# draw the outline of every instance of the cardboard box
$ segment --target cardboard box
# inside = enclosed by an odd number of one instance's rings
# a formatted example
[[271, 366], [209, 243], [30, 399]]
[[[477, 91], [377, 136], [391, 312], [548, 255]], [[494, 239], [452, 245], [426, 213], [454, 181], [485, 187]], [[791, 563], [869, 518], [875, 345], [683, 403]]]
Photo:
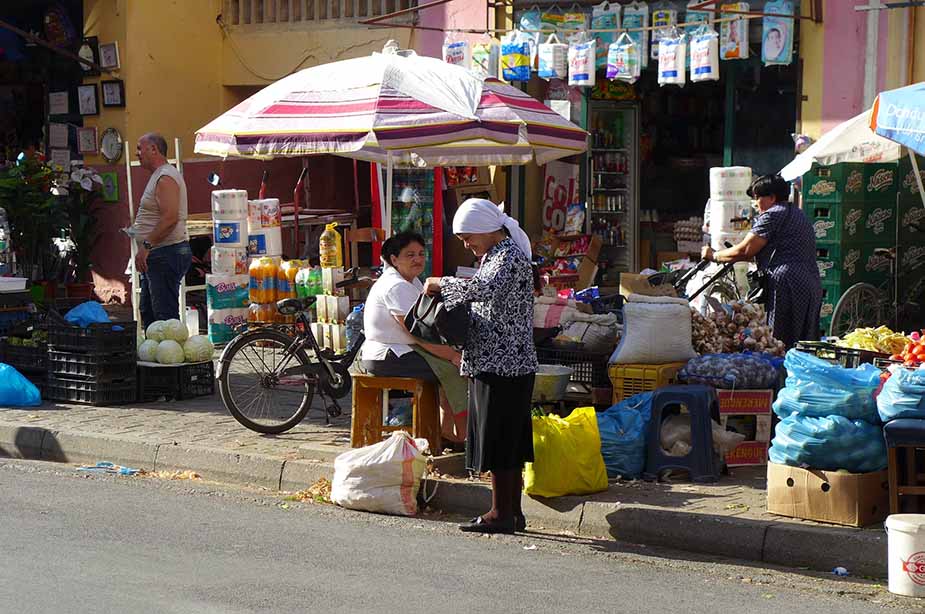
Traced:
[[334, 323], [344, 323], [350, 312], [350, 299], [346, 296], [324, 296], [323, 298], [326, 305], [325, 309], [327, 321]]
[[331, 349], [338, 354], [347, 352], [346, 331], [346, 326], [339, 324], [330, 325], [331, 330], [332, 344]]
[[344, 280], [345, 276], [344, 269], [322, 268], [322, 290], [324, 294], [338, 296], [345, 295], [345, 289], [337, 288], [336, 284]]
[[324, 330], [325, 324], [318, 322], [314, 322], [310, 324], [311, 330], [319, 346], [324, 347]]
[[860, 527], [884, 521], [889, 511], [888, 481], [887, 471], [859, 474], [840, 473], [831, 471], [811, 470], [770, 463], [767, 474], [768, 512], [789, 517]]
[[723, 427], [746, 435], [746, 440], [726, 455], [726, 464], [731, 467], [768, 464], [768, 448], [771, 437], [771, 414], [773, 398], [773, 390], [721, 390], [717, 392], [720, 410], [720, 421]]
[[717, 389], [717, 395], [721, 414], [766, 414], [770, 415], [774, 394], [772, 390], [731, 390]]
[[[317, 296], [315, 305], [316, 309], [316, 321], [320, 323], [325, 323], [329, 320], [327, 306], [328, 305], [325, 294]], [[319, 335], [317, 338], [320, 344], [322, 339]]]

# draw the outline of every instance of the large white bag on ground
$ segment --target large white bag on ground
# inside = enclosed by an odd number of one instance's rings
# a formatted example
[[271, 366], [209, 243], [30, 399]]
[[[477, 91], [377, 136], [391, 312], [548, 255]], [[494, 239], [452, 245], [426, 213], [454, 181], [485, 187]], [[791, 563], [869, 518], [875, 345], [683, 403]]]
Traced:
[[365, 511], [409, 516], [417, 514], [417, 496], [426, 468], [426, 463], [422, 451], [428, 448], [426, 439], [414, 439], [405, 431], [396, 431], [387, 439], [379, 443], [342, 453], [336, 458], [331, 498], [334, 503], [346, 508]]
[[661, 364], [673, 362], [685, 362], [696, 356], [692, 346], [692, 328], [691, 313], [688, 300], [668, 297], [651, 297], [634, 294], [629, 296], [623, 308], [624, 331], [621, 341], [611, 356], [610, 362], [614, 364]]

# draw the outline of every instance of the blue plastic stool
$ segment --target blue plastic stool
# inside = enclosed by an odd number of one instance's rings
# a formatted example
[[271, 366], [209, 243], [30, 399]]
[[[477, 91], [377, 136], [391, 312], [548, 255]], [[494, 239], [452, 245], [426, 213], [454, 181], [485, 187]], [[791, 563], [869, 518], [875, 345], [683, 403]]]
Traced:
[[[719, 422], [719, 406], [715, 391], [712, 387], [700, 385], [664, 387], [655, 391], [652, 401], [652, 413], [647, 432], [647, 455], [643, 479], [655, 481], [664, 470], [687, 470], [693, 482], [718, 482], [721, 465], [721, 461], [713, 449], [712, 420]], [[690, 415], [692, 450], [685, 456], [668, 456], [661, 447], [660, 436], [662, 423], [665, 418], [665, 410], [684, 405]]]
[[890, 514], [898, 514], [903, 512], [905, 507], [912, 513], [921, 512], [925, 499], [925, 477], [917, 460], [921, 450], [925, 449], [925, 419], [906, 419], [893, 420], [886, 423], [883, 430], [888, 453], [888, 473], [890, 504]]

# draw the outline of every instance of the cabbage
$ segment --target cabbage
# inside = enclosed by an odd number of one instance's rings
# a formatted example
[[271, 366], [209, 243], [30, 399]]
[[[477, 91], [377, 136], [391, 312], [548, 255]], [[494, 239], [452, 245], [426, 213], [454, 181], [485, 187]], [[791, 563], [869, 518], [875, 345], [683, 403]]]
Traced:
[[170, 319], [165, 322], [164, 331], [164, 338], [182, 343], [188, 338], [188, 330], [185, 324], [177, 319]]
[[214, 347], [207, 337], [202, 335], [197, 335], [189, 338], [184, 344], [183, 347], [185, 358], [187, 362], [199, 362], [211, 360], [214, 352]]
[[148, 326], [146, 330], [146, 339], [157, 341], [162, 341], [166, 338], [164, 328], [165, 330], [166, 321], [155, 321]]
[[182, 346], [178, 342], [171, 340], [164, 340], [158, 344], [156, 351], [156, 359], [158, 363], [165, 364], [180, 364], [184, 362], [184, 354]]
[[150, 339], [142, 342], [138, 348], [138, 359], [147, 362], [156, 362], [156, 352], [159, 345], [159, 342]]

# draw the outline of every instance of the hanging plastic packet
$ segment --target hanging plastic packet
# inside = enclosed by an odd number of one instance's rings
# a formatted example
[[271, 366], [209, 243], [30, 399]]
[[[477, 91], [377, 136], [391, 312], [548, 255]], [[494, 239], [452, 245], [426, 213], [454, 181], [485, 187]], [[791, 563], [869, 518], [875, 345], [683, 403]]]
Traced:
[[502, 78], [507, 81], [530, 81], [530, 44], [523, 32], [515, 30], [501, 38], [501, 58]]
[[[748, 21], [743, 14], [734, 19], [722, 22], [720, 34], [720, 58], [726, 60], [748, 59], [749, 53]], [[727, 11], [748, 12], [750, 7], [747, 2], [724, 3], [721, 7], [721, 14]], [[728, 14], [730, 18], [737, 14]]]
[[640, 57], [641, 67], [646, 67], [648, 64], [648, 44], [649, 40], [648, 31], [640, 28], [648, 28], [649, 22], [649, 8], [647, 4], [643, 2], [634, 2], [634, 3], [624, 6], [623, 11], [622, 28], [626, 30], [629, 35], [640, 50]]
[[530, 40], [530, 67], [536, 66], [538, 45], [540, 44], [542, 25], [540, 9], [535, 5], [521, 13], [519, 21], [519, 28]]
[[657, 29], [652, 30], [651, 55], [651, 59], [658, 59], [659, 47], [659, 42], [663, 39], [672, 36], [671, 28], [677, 24], [677, 11], [668, 9], [653, 10], [651, 15], [652, 27]]
[[596, 68], [607, 66], [607, 57], [610, 45], [617, 39], [617, 32], [602, 32], [598, 30], [615, 30], [619, 28], [620, 4], [611, 3], [606, 0], [592, 9], [591, 28], [597, 41], [596, 54]]
[[627, 32], [623, 32], [617, 40], [609, 46], [606, 78], [633, 83], [637, 81], [641, 73], [640, 58], [641, 48]]
[[568, 45], [560, 42], [556, 34], [551, 34], [545, 42], [539, 45], [538, 56], [538, 76], [544, 79], [566, 79], [568, 76]]
[[471, 64], [471, 52], [469, 42], [459, 38], [454, 32], [447, 32], [442, 48], [442, 54], [443, 60], [447, 63], [463, 67], [468, 69]]
[[541, 13], [541, 36], [547, 37], [551, 34], [562, 32], [564, 38], [564, 16], [559, 8], [555, 5], [548, 10]]
[[588, 16], [579, 5], [575, 4], [567, 11], [563, 15], [562, 30], [567, 32], [565, 38], [568, 43], [581, 43], [589, 40], [588, 34], [589, 24]]
[[[793, 57], [793, 41], [794, 19], [778, 16], [765, 16], [763, 20], [762, 49], [762, 61], [766, 66], [775, 65], [788, 65], [792, 63]], [[786, 14], [791, 16], [794, 12], [794, 7], [792, 2], [788, 0], [771, 0], [765, 5], [764, 13], [781, 15]]]
[[595, 63], [596, 55], [595, 51], [596, 47], [596, 41], [592, 40], [583, 42], [574, 43], [569, 46], [568, 57], [569, 70], [568, 81], [570, 86], [594, 87], [595, 83], [596, 74]]
[[699, 9], [692, 10], [690, 7], [695, 6], [699, 4], [703, 4], [703, 0], [689, 0], [687, 4], [688, 8], [685, 13], [684, 22], [689, 25], [685, 25], [685, 32], [690, 36], [699, 30], [700, 24], [712, 24], [714, 17], [714, 13], [712, 8], [707, 10]]
[[499, 78], [500, 44], [496, 39], [485, 36], [484, 40], [475, 43], [472, 48], [472, 70], [476, 73], [483, 77]]
[[690, 37], [690, 69], [692, 82], [714, 81], [719, 79], [719, 35], [711, 28], [705, 24]]
[[678, 33], [677, 28], [672, 27], [666, 38], [662, 38], [659, 42], [658, 73], [658, 82], [660, 86], [669, 85], [677, 85], [684, 86], [686, 82], [686, 69], [687, 49], [686, 36]]

